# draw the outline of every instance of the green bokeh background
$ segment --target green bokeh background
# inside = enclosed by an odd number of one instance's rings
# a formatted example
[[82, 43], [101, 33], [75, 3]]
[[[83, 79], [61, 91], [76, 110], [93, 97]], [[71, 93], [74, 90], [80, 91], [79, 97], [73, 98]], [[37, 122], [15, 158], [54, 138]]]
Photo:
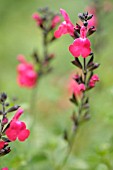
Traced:
[[[56, 57], [52, 63], [54, 69], [52, 73], [41, 80], [38, 87], [38, 91], [37, 100], [33, 101], [36, 103], [36, 109], [35, 114], [28, 111], [29, 103], [31, 99], [32, 90], [21, 88], [16, 84], [16, 67], [18, 63], [16, 59], [18, 54], [24, 54], [28, 60], [31, 60], [30, 56], [34, 50], [38, 50], [41, 56], [42, 52], [42, 47], [41, 30], [37, 28], [35, 23], [32, 19], [32, 14], [40, 7], [48, 6], [57, 12], [61, 8], [65, 9], [69, 14], [71, 19], [74, 23], [78, 20], [76, 15], [84, 10], [92, 1], [84, 0], [65, 0], [59, 0], [55, 1], [49, 0], [0, 0], [0, 90], [1, 92], [5, 91], [10, 98], [17, 97], [18, 99], [17, 103], [23, 106], [25, 110], [22, 120], [26, 120], [29, 129], [34, 122], [34, 124], [31, 130], [31, 134], [28, 140], [23, 143], [17, 141], [11, 144], [12, 152], [0, 159], [0, 168], [7, 166], [11, 170], [62, 170], [54, 168], [58, 166], [64, 157], [67, 144], [63, 139], [63, 131], [66, 129], [71, 130], [72, 123], [70, 119], [71, 114], [74, 109], [73, 105], [69, 101], [69, 95], [67, 91], [67, 84], [70, 74], [75, 69], [71, 62], [73, 58], [68, 51], [68, 46], [72, 43], [72, 39], [67, 35], [57, 40], [49, 49], [50, 52], [54, 52]], [[113, 142], [112, 138], [113, 134], [113, 61], [112, 52], [113, 46], [112, 42], [113, 38], [113, 26], [112, 22], [113, 18], [113, 11], [105, 14], [104, 13], [102, 8], [101, 16], [99, 21], [102, 27], [102, 31], [98, 34], [92, 37], [92, 44], [98, 36], [100, 36], [100, 45], [99, 53], [95, 52], [95, 61], [101, 63], [100, 68], [95, 72], [99, 74], [100, 82], [90, 94], [90, 103], [91, 107], [90, 111], [92, 116], [90, 121], [80, 127], [75, 140], [75, 144], [71, 155], [69, 158], [64, 170], [113, 170], [113, 161], [112, 163], [113, 155]], [[33, 120], [35, 116], [35, 123]]]

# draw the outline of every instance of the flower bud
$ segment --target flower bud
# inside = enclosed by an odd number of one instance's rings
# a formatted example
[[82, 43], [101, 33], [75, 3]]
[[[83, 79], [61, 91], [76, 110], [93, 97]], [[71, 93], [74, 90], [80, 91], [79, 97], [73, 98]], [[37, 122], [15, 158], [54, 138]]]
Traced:
[[88, 20], [92, 19], [93, 15], [94, 14], [90, 14], [87, 19]]
[[1, 93], [0, 97], [0, 101], [3, 102], [7, 99], [7, 97], [6, 93], [2, 92], [4, 93]]
[[6, 117], [4, 117], [2, 121], [3, 126], [4, 125], [8, 123], [8, 118]]
[[7, 113], [12, 112], [18, 110], [18, 108], [21, 106], [16, 105], [12, 107], [7, 110]]
[[82, 13], [79, 13], [78, 16], [82, 22], [83, 20], [84, 22], [85, 18]]
[[8, 148], [5, 148], [1, 150], [0, 151], [0, 156], [3, 156], [7, 154], [11, 151], [10, 147], [6, 147]]

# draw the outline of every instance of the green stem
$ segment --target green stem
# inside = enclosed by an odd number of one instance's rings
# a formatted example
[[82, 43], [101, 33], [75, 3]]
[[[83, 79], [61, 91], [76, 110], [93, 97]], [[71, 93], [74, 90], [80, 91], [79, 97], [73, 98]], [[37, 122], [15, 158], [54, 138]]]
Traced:
[[32, 90], [31, 98], [30, 99], [30, 105], [29, 112], [32, 116], [33, 114], [33, 121], [31, 125], [31, 129], [32, 129], [35, 123], [35, 122], [37, 119], [36, 105], [37, 99], [37, 94], [38, 90], [37, 85], [39, 85], [39, 79], [35, 86]]
[[[79, 125], [78, 123], [78, 125], [75, 130], [74, 130], [70, 139], [68, 149], [67, 154], [64, 160], [63, 161], [62, 165], [60, 167], [59, 165], [59, 169], [57, 166], [57, 169], [62, 170], [64, 169], [62, 168], [64, 168], [66, 164], [73, 149], [76, 135]], [[82, 109], [85, 96], [85, 92], [83, 92], [83, 96], [82, 97], [81, 102], [78, 109], [78, 121], [82, 112]], [[86, 85], [87, 72], [86, 63], [86, 59], [84, 58], [83, 62], [84, 66], [82, 72], [83, 70], [84, 78], [84, 84]]]
[[47, 51], [47, 32], [48, 31], [44, 30], [43, 35], [43, 51], [44, 49], [43, 54], [45, 60], [46, 60], [48, 52]]
[[83, 75], [84, 73], [84, 83], [86, 86], [86, 80], [87, 72], [86, 63], [86, 59], [85, 57], [83, 63], [84, 61]]

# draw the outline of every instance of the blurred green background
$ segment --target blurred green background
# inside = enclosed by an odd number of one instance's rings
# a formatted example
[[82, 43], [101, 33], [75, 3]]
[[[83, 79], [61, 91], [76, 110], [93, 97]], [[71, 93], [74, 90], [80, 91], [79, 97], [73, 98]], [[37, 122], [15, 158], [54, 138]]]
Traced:
[[[42, 49], [41, 45], [42, 41], [41, 36], [41, 31], [37, 28], [35, 23], [32, 19], [32, 14], [37, 11], [37, 8], [47, 6], [56, 11], [57, 12], [61, 8], [65, 9], [68, 12], [71, 19], [74, 23], [78, 20], [77, 15], [79, 12], [83, 12], [86, 7], [90, 5], [93, 0], [75, 0], [61, 0], [54, 1], [50, 0], [33, 0], [35, 1], [27, 0], [0, 0], [0, 60], [1, 58], [0, 67], [0, 90], [1, 92], [5, 91], [10, 98], [17, 97], [18, 99], [17, 103], [23, 106], [25, 113], [22, 119], [26, 121], [29, 128], [34, 124], [31, 130], [31, 134], [28, 140], [23, 143], [17, 141], [11, 144], [12, 149], [11, 153], [1, 158], [0, 163], [0, 168], [7, 166], [11, 170], [59, 170], [56, 165], [60, 165], [65, 155], [67, 144], [63, 139], [63, 131], [66, 129], [71, 130], [72, 123], [70, 118], [71, 114], [74, 109], [73, 105], [69, 101], [69, 96], [67, 88], [67, 83], [70, 75], [75, 69], [71, 62], [73, 58], [68, 51], [68, 46], [72, 43], [72, 39], [67, 35], [55, 41], [48, 51], [54, 52], [56, 57], [52, 63], [54, 69], [52, 73], [41, 80], [38, 87], [38, 93], [37, 100], [34, 101], [36, 105], [35, 114], [28, 111], [29, 104], [32, 93], [32, 90], [19, 87], [16, 82], [16, 67], [18, 63], [16, 59], [17, 55], [21, 54], [25, 55], [28, 60], [30, 60], [30, 56], [36, 48], [42, 55]], [[99, 74], [100, 82], [90, 94], [90, 106], [91, 120], [79, 128], [72, 154], [70, 156], [64, 170], [113, 170], [113, 139], [112, 141], [113, 133], [113, 58], [112, 56], [113, 26], [112, 22], [113, 18], [113, 10], [107, 13], [101, 8], [99, 19], [99, 22], [102, 28], [99, 34], [93, 35], [91, 39], [93, 44], [97, 37], [100, 43], [99, 52], [95, 51], [95, 61], [101, 63], [100, 68], [95, 72]], [[108, 2], [113, 3], [113, 0]], [[35, 123], [33, 120], [35, 116]], [[105, 2], [102, 0], [101, 3]]]

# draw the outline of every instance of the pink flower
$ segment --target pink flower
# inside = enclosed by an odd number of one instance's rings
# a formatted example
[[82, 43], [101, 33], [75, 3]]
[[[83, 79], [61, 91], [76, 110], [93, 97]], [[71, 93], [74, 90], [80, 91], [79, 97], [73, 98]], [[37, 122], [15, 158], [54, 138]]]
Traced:
[[39, 27], [41, 25], [43, 21], [39, 15], [38, 13], [34, 13], [32, 17], [36, 22]]
[[89, 82], [89, 86], [91, 87], [95, 87], [96, 82], [100, 81], [99, 80], [99, 79], [98, 75], [94, 74], [91, 78]]
[[86, 33], [87, 31], [85, 27], [83, 25], [80, 30], [80, 38], [75, 39], [73, 44], [69, 46], [69, 50], [74, 57], [79, 57], [80, 55], [84, 58], [88, 57], [91, 52], [91, 48], [90, 47], [91, 43], [90, 43], [89, 39], [86, 38]]
[[5, 142], [2, 140], [0, 140], [0, 150], [4, 148]]
[[5, 167], [0, 170], [10, 170], [6, 167]]
[[22, 142], [23, 141], [24, 141], [29, 137], [30, 133], [30, 132], [27, 128], [26, 130], [26, 126], [25, 123], [18, 120], [19, 118], [23, 113], [23, 109], [19, 108], [18, 110], [11, 121], [10, 124], [9, 128], [5, 131], [7, 132], [5, 132], [9, 140], [14, 141], [18, 138], [18, 140]]
[[[82, 83], [80, 84], [79, 85], [75, 79], [71, 79], [69, 86], [69, 91], [72, 95], [72, 92], [77, 98], [81, 98], [83, 91], [85, 91], [85, 89], [86, 89], [84, 84]], [[73, 78], [74, 78], [77, 76], [75, 75]]]
[[54, 28], [60, 21], [60, 17], [58, 15], [54, 16], [54, 18], [52, 19], [52, 23], [51, 27]]
[[74, 26], [70, 20], [69, 16], [68, 15], [65, 10], [61, 9], [60, 10], [60, 11], [63, 16], [65, 21], [61, 23], [58, 29], [58, 30], [55, 31], [54, 36], [57, 38], [61, 37], [63, 35], [68, 33], [69, 34], [72, 36], [74, 35]]
[[6, 117], [4, 117], [2, 121], [2, 125], [3, 123], [4, 125], [8, 123], [8, 118]]
[[24, 56], [20, 55], [19, 54], [18, 59], [20, 62], [20, 63], [17, 68], [17, 74], [18, 72], [17, 80], [18, 84], [23, 87], [27, 87], [30, 88], [34, 87], [37, 81], [38, 76], [34, 68], [33, 64], [30, 63], [25, 60]]
[[80, 91], [83, 91], [81, 92], [85, 91], [85, 86], [82, 82], [80, 85], [79, 83], [79, 87]]

